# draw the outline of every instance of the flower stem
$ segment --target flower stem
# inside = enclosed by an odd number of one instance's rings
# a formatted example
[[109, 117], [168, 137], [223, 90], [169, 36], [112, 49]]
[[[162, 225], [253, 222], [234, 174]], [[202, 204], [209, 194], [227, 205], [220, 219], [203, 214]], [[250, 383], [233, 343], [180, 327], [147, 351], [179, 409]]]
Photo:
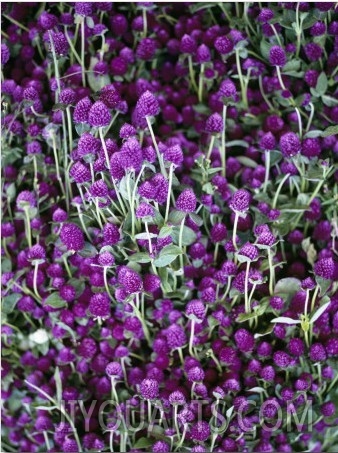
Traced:
[[164, 220], [164, 224], [166, 224], [168, 219], [170, 206], [171, 187], [172, 185], [173, 171], [174, 167], [173, 164], [171, 164], [169, 170], [169, 184], [167, 197], [166, 206], [165, 216]]
[[270, 163], [270, 151], [266, 150], [265, 151], [265, 176], [263, 188], [263, 192], [266, 193], [267, 187], [269, 181]]
[[36, 262], [34, 265], [33, 283], [33, 285], [34, 293], [38, 300], [41, 300], [41, 296], [39, 294], [37, 287], [37, 275], [39, 263]]
[[211, 156], [214, 145], [215, 140], [216, 136], [214, 135], [212, 135], [211, 138], [208, 151], [207, 155], [207, 159], [210, 159], [210, 155]]
[[221, 138], [221, 157], [222, 175], [224, 177], [226, 177], [226, 121], [227, 109], [227, 105], [223, 105], [223, 110], [222, 114], [223, 118], [223, 128]]
[[232, 238], [232, 242], [235, 249], [238, 250], [236, 239], [237, 228], [239, 216], [239, 214], [236, 210], [235, 212], [235, 216], [233, 229]]
[[29, 208], [27, 205], [25, 208], [24, 206], [25, 218], [25, 223], [26, 237], [28, 244], [29, 247], [32, 247], [32, 245], [31, 230], [29, 212]]
[[103, 132], [103, 128], [101, 126], [99, 129], [99, 134], [101, 141], [102, 146], [103, 148], [106, 161], [107, 168], [110, 170], [110, 162], [108, 152], [104, 138]]
[[84, 18], [82, 18], [81, 23], [81, 58], [82, 78], [82, 82], [84, 88], [86, 86], [85, 69], [85, 27]]
[[150, 117], [146, 116], [146, 120], [150, 133], [156, 152], [160, 167], [162, 175], [165, 177], [167, 177], [166, 171], [164, 165], [162, 156], [160, 153], [157, 143], [152, 127], [150, 119]]
[[189, 74], [190, 77], [191, 85], [196, 93], [198, 93], [198, 87], [195, 80], [195, 73], [194, 73], [192, 57], [191, 55], [188, 55]]
[[279, 184], [279, 185], [276, 191], [273, 201], [272, 208], [275, 209], [276, 207], [278, 198], [282, 188], [286, 180], [290, 177], [290, 173], [287, 173], [283, 178]]
[[190, 338], [189, 341], [189, 353], [191, 357], [194, 357], [195, 355], [193, 351], [194, 332], [195, 330], [195, 320], [192, 319], [191, 322]]
[[248, 285], [250, 266], [250, 261], [247, 261], [246, 267], [245, 280], [244, 294], [245, 296], [245, 313], [250, 313], [251, 311], [251, 307], [249, 306], [248, 289]]
[[203, 99], [203, 88], [204, 76], [205, 66], [203, 62], [201, 65], [199, 80], [198, 95], [199, 103], [202, 103]]

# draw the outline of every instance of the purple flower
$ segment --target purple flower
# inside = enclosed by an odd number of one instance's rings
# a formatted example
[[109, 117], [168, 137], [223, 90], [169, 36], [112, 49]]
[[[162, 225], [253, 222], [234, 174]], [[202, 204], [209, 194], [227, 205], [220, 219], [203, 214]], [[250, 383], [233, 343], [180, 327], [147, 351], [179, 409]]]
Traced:
[[70, 175], [74, 180], [77, 184], [83, 184], [83, 183], [91, 180], [91, 174], [89, 168], [80, 162], [79, 161], [74, 163], [69, 172]]
[[206, 441], [209, 437], [211, 433], [210, 427], [208, 423], [204, 421], [199, 421], [192, 426], [190, 432], [191, 438], [196, 441], [202, 442]]
[[279, 145], [282, 153], [284, 157], [290, 157], [294, 156], [299, 153], [300, 153], [301, 149], [301, 143], [298, 137], [295, 133], [291, 132], [287, 132], [281, 136]]
[[170, 451], [170, 447], [169, 444], [164, 441], [160, 440], [154, 443], [152, 447], [152, 453], [167, 453]]
[[238, 212], [246, 212], [249, 208], [249, 206], [251, 198], [250, 193], [244, 189], [238, 189], [233, 195], [229, 204], [229, 206], [233, 211]]
[[196, 197], [194, 193], [191, 189], [185, 189], [179, 196], [176, 201], [176, 207], [178, 210], [186, 213], [190, 213], [195, 211], [197, 202]]
[[210, 50], [205, 44], [201, 44], [197, 49], [196, 54], [196, 59], [198, 63], [205, 63], [210, 61], [211, 59], [211, 55]]
[[101, 101], [96, 101], [91, 107], [89, 111], [88, 118], [88, 122], [91, 126], [96, 127], [101, 127], [108, 126], [111, 120], [111, 114], [106, 105]]
[[5, 65], [9, 60], [10, 58], [10, 52], [6, 44], [1, 44], [1, 65]]
[[234, 336], [236, 344], [239, 350], [243, 352], [250, 352], [253, 350], [254, 346], [254, 338], [252, 334], [245, 329], [241, 328], [242, 329], [237, 330]]
[[187, 343], [187, 338], [185, 333], [182, 327], [176, 324], [172, 324], [172, 325], [168, 327], [164, 333], [167, 339], [167, 343], [170, 349], [175, 349], [179, 348], [183, 346]]
[[110, 301], [109, 296], [105, 293], [97, 293], [92, 296], [89, 303], [89, 311], [92, 316], [97, 317], [104, 318], [109, 317], [110, 313]]
[[314, 272], [316, 276], [329, 280], [333, 278], [334, 273], [335, 269], [335, 264], [332, 258], [325, 258], [318, 260], [314, 265]]
[[159, 395], [159, 386], [158, 382], [154, 379], [144, 379], [141, 383], [140, 388], [140, 392], [141, 396], [145, 399], [150, 400], [156, 399]]
[[[61, 56], [67, 55], [67, 54], [69, 50], [69, 45], [67, 40], [65, 36], [62, 32], [57, 32], [51, 31], [50, 34], [56, 55]], [[51, 42], [50, 45], [51, 47]]]
[[106, 373], [110, 378], [119, 379], [123, 378], [123, 370], [121, 364], [118, 362], [110, 362], [106, 367], [105, 372], [106, 370]]
[[197, 49], [197, 45], [195, 39], [190, 36], [191, 35], [186, 34], [185, 33], [181, 39], [180, 46], [180, 51], [183, 53], [190, 54], [194, 54]]
[[147, 90], [142, 94], [137, 102], [135, 109], [140, 117], [140, 118], [144, 118], [148, 116], [155, 116], [159, 113], [160, 109], [159, 103], [155, 97], [151, 92]]
[[93, 13], [93, 3], [91, 2], [76, 2], [75, 5], [75, 13], [82, 16], [87, 17], [92, 15]]
[[284, 50], [281, 47], [277, 46], [272, 46], [269, 52], [269, 60], [272, 65], [277, 66], [283, 67], [286, 64], [287, 60]]
[[220, 54], [225, 55], [233, 51], [234, 45], [231, 39], [226, 36], [221, 36], [215, 39], [214, 46], [215, 48]]
[[271, 132], [267, 132], [269, 133], [264, 134], [260, 141], [260, 147], [262, 150], [266, 150], [270, 151], [276, 148], [276, 140], [274, 136]]
[[136, 57], [140, 59], [141, 60], [148, 61], [153, 59], [155, 55], [157, 47], [157, 45], [156, 41], [152, 38], [142, 38], [139, 42], [137, 47], [136, 50]]
[[241, 255], [250, 259], [250, 261], [255, 261], [258, 257], [258, 251], [256, 247], [254, 245], [247, 242], [247, 243], [242, 246], [238, 253], [238, 255]]
[[224, 128], [222, 116], [217, 113], [213, 113], [206, 121], [205, 130], [207, 133], [214, 134], [218, 134], [222, 132]]
[[155, 216], [155, 212], [153, 207], [147, 203], [145, 202], [141, 202], [136, 210], [136, 218], [151, 218]]
[[310, 348], [309, 354], [310, 360], [314, 362], [318, 362], [326, 360], [327, 356], [325, 349], [325, 347], [320, 343], [313, 343]]
[[89, 112], [92, 106], [92, 104], [89, 98], [90, 97], [86, 97], [82, 99], [76, 104], [75, 109], [73, 114], [73, 118], [75, 123], [86, 123], [88, 122]]
[[63, 225], [60, 232], [60, 237], [62, 241], [68, 250], [73, 251], [77, 251], [81, 250], [84, 246], [84, 236], [82, 230], [76, 225], [72, 223], [68, 223]]

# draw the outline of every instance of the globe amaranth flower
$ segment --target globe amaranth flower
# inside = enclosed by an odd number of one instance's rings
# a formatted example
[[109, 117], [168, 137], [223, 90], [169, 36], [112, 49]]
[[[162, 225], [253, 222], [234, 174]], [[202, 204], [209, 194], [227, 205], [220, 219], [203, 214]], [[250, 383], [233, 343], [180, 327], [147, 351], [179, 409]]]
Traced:
[[209, 437], [211, 433], [210, 427], [208, 423], [205, 421], [199, 421], [192, 426], [190, 432], [191, 438], [196, 441], [202, 442], [206, 441]]
[[295, 133], [291, 132], [287, 132], [281, 136], [279, 144], [280, 145], [280, 149], [284, 157], [292, 157], [301, 152], [301, 143], [298, 137]]
[[329, 280], [332, 279], [335, 271], [335, 264], [332, 258], [325, 258], [318, 260], [314, 265], [314, 272], [316, 276]]
[[81, 250], [84, 246], [85, 242], [83, 233], [80, 227], [72, 223], [63, 224], [61, 228], [60, 235], [61, 240], [69, 251], [77, 251]]
[[10, 56], [10, 53], [9, 49], [6, 44], [1, 44], [1, 65], [5, 65], [9, 60]]
[[120, 284], [130, 293], [138, 292], [142, 290], [143, 285], [142, 280], [140, 276], [137, 272], [132, 269], [127, 267], [128, 266], [122, 266], [118, 271], [118, 283]]
[[140, 117], [140, 118], [144, 118], [148, 116], [155, 116], [159, 113], [160, 109], [159, 103], [155, 97], [151, 92], [147, 90], [142, 94], [138, 100], [136, 105], [135, 110]]
[[141, 383], [140, 388], [140, 392], [141, 396], [145, 399], [150, 400], [156, 399], [159, 395], [159, 386], [158, 382], [154, 379], [144, 379]]
[[91, 298], [89, 304], [89, 311], [92, 316], [101, 318], [105, 318], [109, 316], [110, 314], [110, 299], [107, 293], [95, 293]]
[[110, 378], [119, 379], [123, 378], [123, 370], [121, 364], [118, 362], [110, 362], [106, 367], [105, 372], [106, 370], [106, 373]]
[[224, 55], [228, 54], [233, 51], [234, 45], [234, 44], [232, 40], [226, 36], [220, 36], [218, 37], [217, 37], [214, 43], [214, 46], [217, 51], [222, 55]]
[[91, 107], [88, 114], [88, 122], [91, 126], [96, 127], [103, 127], [108, 126], [112, 118], [109, 110], [105, 104], [101, 101], [96, 101]]
[[241, 328], [241, 329], [237, 330], [234, 336], [235, 341], [237, 346], [240, 351], [245, 352], [250, 352], [253, 350], [255, 341], [253, 336], [250, 332], [245, 329]]
[[287, 61], [287, 60], [285, 52], [281, 47], [277, 46], [272, 46], [269, 52], [269, 61], [272, 65], [277, 66], [284, 67]]
[[233, 194], [229, 204], [229, 206], [233, 211], [242, 213], [246, 212], [249, 208], [249, 206], [251, 199], [250, 193], [244, 189], [239, 189]]
[[214, 134], [218, 134], [222, 132], [224, 128], [223, 119], [221, 115], [216, 112], [209, 116], [207, 120], [206, 121], [205, 130], [207, 133]]
[[172, 324], [164, 331], [164, 335], [166, 336], [168, 347], [173, 350], [174, 349], [180, 348], [184, 346], [187, 342], [187, 338], [184, 329], [180, 326], [176, 324]]
[[[53, 47], [56, 54], [56, 55], [61, 56], [67, 55], [67, 54], [69, 50], [69, 44], [64, 34], [65, 33], [51, 31], [49, 37], [48, 35], [48, 40], [50, 44], [51, 50], [53, 45]], [[50, 42], [51, 39], [52, 42]]]
[[87, 123], [88, 121], [89, 116], [89, 112], [92, 106], [92, 104], [89, 98], [90, 97], [86, 97], [77, 102], [77, 103], [74, 110], [73, 117], [75, 123]]
[[196, 197], [192, 189], [185, 189], [179, 196], [176, 201], [176, 207], [179, 211], [187, 213], [190, 213], [195, 211], [197, 202]]

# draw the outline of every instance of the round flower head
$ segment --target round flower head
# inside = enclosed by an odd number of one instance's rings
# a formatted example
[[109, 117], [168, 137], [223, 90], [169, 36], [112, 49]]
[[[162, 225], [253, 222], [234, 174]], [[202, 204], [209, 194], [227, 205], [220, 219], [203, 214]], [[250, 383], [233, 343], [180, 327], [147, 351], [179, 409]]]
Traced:
[[19, 193], [16, 199], [16, 206], [19, 212], [24, 210], [22, 209], [26, 206], [32, 207], [36, 206], [36, 199], [33, 193], [29, 191], [26, 190]]
[[83, 233], [81, 229], [76, 225], [72, 223], [67, 224], [63, 224], [60, 232], [60, 236], [61, 240], [69, 251], [77, 251], [81, 250], [84, 246], [85, 242]]
[[76, 2], [75, 5], [75, 13], [82, 16], [87, 17], [92, 15], [93, 13], [93, 3], [91, 2]]
[[10, 52], [6, 44], [1, 44], [1, 65], [5, 65], [9, 60], [10, 56]]
[[211, 59], [211, 54], [209, 49], [205, 44], [201, 44], [197, 49], [196, 54], [196, 59], [198, 63], [205, 63], [210, 61]]
[[154, 443], [152, 447], [152, 453], [167, 453], [170, 451], [170, 447], [169, 444], [164, 441], [160, 440]]
[[179, 348], [183, 346], [187, 343], [187, 338], [185, 332], [182, 327], [176, 324], [173, 324], [168, 327], [164, 333], [167, 339], [167, 343], [170, 349], [174, 349]]
[[138, 101], [137, 102], [136, 107], [135, 109], [140, 117], [140, 118], [144, 118], [148, 116], [155, 116], [159, 113], [160, 109], [159, 103], [158, 102], [154, 95], [149, 91], [145, 91], [140, 97]]
[[70, 88], [64, 88], [60, 93], [59, 98], [59, 102], [66, 105], [70, 105], [75, 103], [76, 98], [76, 94], [74, 90]]
[[223, 121], [223, 119], [221, 115], [217, 113], [213, 113], [206, 121], [205, 130], [208, 133], [213, 134], [217, 134], [222, 132], [224, 128]]
[[280, 139], [280, 149], [284, 157], [291, 157], [301, 152], [301, 143], [298, 137], [295, 133], [291, 132], [286, 132], [288, 133], [283, 134]]
[[108, 376], [115, 379], [119, 379], [123, 378], [123, 371], [122, 367], [119, 362], [110, 362], [106, 367], [105, 371]]
[[45, 260], [46, 256], [46, 254], [45, 250], [41, 245], [37, 244], [36, 244], [29, 249], [27, 256], [28, 259], [32, 261], [35, 260]]
[[39, 141], [34, 140], [31, 142], [27, 143], [26, 148], [27, 154], [41, 154], [42, 152], [42, 147]]
[[110, 301], [109, 296], [105, 293], [97, 293], [92, 296], [90, 300], [89, 307], [89, 311], [93, 317], [107, 318], [110, 314]]
[[193, 300], [189, 302], [188, 303], [185, 312], [187, 316], [193, 318], [191, 319], [196, 319], [196, 318], [201, 321], [205, 318], [206, 313], [206, 309], [203, 303], [199, 300]]
[[269, 151], [275, 149], [276, 145], [276, 140], [274, 136], [271, 132], [267, 132], [269, 133], [264, 134], [260, 141], [260, 148], [263, 150], [267, 150]]
[[303, 340], [299, 338], [291, 338], [289, 341], [288, 348], [290, 353], [295, 356], [298, 357], [303, 355], [305, 350], [305, 346]]
[[321, 414], [326, 417], [330, 417], [334, 415], [336, 411], [336, 407], [334, 403], [330, 401], [327, 402], [323, 404], [322, 405], [320, 409]]
[[178, 390], [176, 390], [170, 394], [168, 399], [171, 405], [182, 405], [186, 404], [186, 399], [182, 392]]
[[127, 123], [124, 123], [119, 132], [120, 138], [124, 139], [136, 136], [137, 134], [136, 129], [131, 125]]
[[197, 203], [196, 197], [192, 189], [185, 189], [179, 196], [176, 201], [176, 208], [180, 211], [187, 213], [190, 213], [195, 211], [196, 207], [196, 201]]
[[102, 180], [98, 180], [93, 183], [90, 188], [90, 192], [93, 197], [100, 197], [104, 198], [104, 197], [108, 196], [109, 191], [107, 186], [105, 182]]
[[69, 172], [70, 175], [74, 180], [77, 184], [82, 184], [91, 180], [91, 174], [89, 168], [85, 165], [78, 161], [72, 165], [72, 166]]
[[205, 376], [203, 369], [198, 366], [194, 366], [188, 370], [188, 377], [189, 381], [194, 382], [201, 382], [204, 380]]
[[335, 264], [332, 258], [324, 258], [317, 261], [314, 266], [314, 272], [316, 276], [329, 280], [333, 278], [334, 273], [335, 269]]
[[90, 97], [86, 97], [82, 99], [76, 104], [73, 115], [73, 118], [75, 123], [86, 123], [88, 122], [89, 112], [91, 108], [92, 104], [89, 98]]
[[256, 247], [254, 245], [247, 242], [247, 243], [242, 246], [238, 253], [238, 254], [248, 258], [252, 261], [256, 260], [258, 257], [258, 251]]
[[244, 189], [238, 189], [233, 195], [229, 204], [229, 206], [233, 211], [240, 212], [246, 212], [249, 208], [250, 201], [251, 197], [250, 198], [250, 193]]
[[183, 152], [181, 146], [177, 144], [167, 148], [164, 152], [164, 157], [166, 161], [170, 162], [176, 166], [180, 166], [182, 164], [184, 156], [183, 157]]
[[326, 360], [327, 356], [326, 354], [325, 347], [320, 343], [315, 343], [311, 345], [309, 354], [310, 358], [311, 361], [316, 362], [322, 361]]
[[276, 365], [282, 368], [286, 368], [289, 366], [291, 359], [291, 358], [286, 352], [282, 351], [276, 351], [273, 356], [273, 360]]
[[269, 52], [269, 61], [272, 65], [277, 66], [283, 67], [286, 64], [287, 60], [284, 50], [281, 47], [277, 46], [272, 46]]
[[51, 30], [50, 35], [56, 55], [61, 56], [67, 55], [67, 54], [69, 50], [69, 44], [64, 34], [65, 33], [52, 31]]
[[157, 275], [151, 274], [146, 274], [143, 281], [143, 286], [145, 291], [148, 292], [152, 293], [159, 289], [161, 285], [161, 280]]
[[117, 225], [111, 224], [107, 223], [109, 224], [104, 225], [103, 229], [103, 233], [104, 245], [114, 245], [118, 243], [120, 239], [120, 231]]
[[180, 50], [182, 53], [191, 54], [195, 53], [197, 46], [195, 39], [190, 36], [191, 35], [186, 34], [185, 33], [181, 39], [180, 48]]
[[236, 344], [239, 350], [243, 352], [250, 352], [253, 350], [255, 341], [253, 335], [245, 329], [241, 328], [241, 329], [237, 330], [234, 336]]
[[118, 283], [119, 283], [124, 286], [125, 289], [130, 293], [138, 292], [142, 290], [143, 285], [142, 280], [140, 276], [137, 272], [132, 269], [127, 267], [128, 266], [123, 266], [119, 269], [118, 274]]
[[77, 443], [75, 439], [70, 438], [66, 438], [62, 444], [62, 451], [65, 453], [72, 453], [79, 452], [79, 448]]
[[81, 136], [78, 142], [77, 153], [78, 157], [81, 158], [89, 154], [97, 154], [101, 148], [101, 144], [100, 140], [96, 138], [91, 134], [88, 132], [84, 132]]
[[217, 37], [214, 43], [214, 46], [217, 51], [221, 54], [224, 55], [229, 53], [233, 50], [234, 46], [234, 45], [231, 39], [225, 36], [219, 36], [221, 37]]
[[106, 267], [111, 266], [114, 264], [115, 260], [114, 256], [111, 253], [107, 251], [100, 253], [98, 258], [98, 262], [101, 266], [105, 266]]
[[159, 395], [159, 386], [158, 382], [154, 379], [145, 379], [141, 382], [140, 389], [140, 393], [143, 398], [148, 400], [152, 400], [158, 397]]
[[111, 120], [112, 119], [111, 114], [106, 105], [101, 101], [96, 101], [91, 107], [89, 111], [88, 118], [88, 122], [91, 126], [96, 127], [101, 127], [108, 126]]
[[210, 427], [209, 424], [205, 421], [199, 421], [192, 426], [190, 433], [192, 439], [196, 441], [202, 442], [206, 441], [209, 437], [211, 433]]

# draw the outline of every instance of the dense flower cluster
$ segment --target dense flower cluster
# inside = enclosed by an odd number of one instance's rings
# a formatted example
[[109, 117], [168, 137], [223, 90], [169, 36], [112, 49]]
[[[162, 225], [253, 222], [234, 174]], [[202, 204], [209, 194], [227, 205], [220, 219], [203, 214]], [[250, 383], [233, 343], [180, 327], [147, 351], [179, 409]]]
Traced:
[[58, 2], [2, 3], [2, 33], [1, 54], [3, 207], [2, 236], [2, 430], [4, 451], [31, 452], [140, 451], [247, 452], [337, 451], [338, 311], [338, 217], [337, 213], [338, 93], [338, 4], [323, 2], [280, 3]]

